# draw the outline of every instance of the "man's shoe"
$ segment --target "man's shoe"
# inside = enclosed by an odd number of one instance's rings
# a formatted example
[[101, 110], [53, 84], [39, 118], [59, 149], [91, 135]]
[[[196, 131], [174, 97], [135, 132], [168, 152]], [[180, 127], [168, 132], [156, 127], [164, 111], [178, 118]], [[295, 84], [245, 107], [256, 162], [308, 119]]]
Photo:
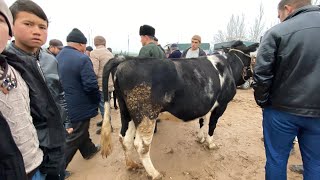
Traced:
[[96, 124], [98, 127], [101, 127], [103, 123], [103, 120], [102, 120]]
[[303, 174], [304, 170], [303, 165], [292, 165], [288, 168], [292, 171], [300, 174]]
[[95, 145], [96, 148], [97, 149], [88, 156], [83, 158], [87, 160], [88, 160], [94, 157], [95, 153], [96, 155], [98, 151], [99, 152], [101, 150], [101, 146], [99, 145]]

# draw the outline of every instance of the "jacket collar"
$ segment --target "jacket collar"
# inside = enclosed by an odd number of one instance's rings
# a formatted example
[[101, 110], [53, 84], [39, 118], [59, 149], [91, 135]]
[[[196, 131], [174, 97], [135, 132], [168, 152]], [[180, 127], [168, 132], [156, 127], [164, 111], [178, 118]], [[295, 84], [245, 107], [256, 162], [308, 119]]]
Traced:
[[284, 20], [285, 21], [294, 17], [300, 14], [308, 12], [316, 11], [320, 11], [320, 7], [319, 6], [309, 5], [307, 6], [302, 7], [298, 9], [297, 9]]
[[30, 53], [25, 51], [21, 49], [15, 45], [15, 41], [12, 41], [9, 46], [9, 48], [15, 49], [16, 52], [19, 56], [19, 54], [22, 55], [35, 57], [39, 57], [41, 53], [41, 49], [43, 48], [38, 48], [40, 49], [36, 52], [38, 53], [33, 54], [35, 53]]

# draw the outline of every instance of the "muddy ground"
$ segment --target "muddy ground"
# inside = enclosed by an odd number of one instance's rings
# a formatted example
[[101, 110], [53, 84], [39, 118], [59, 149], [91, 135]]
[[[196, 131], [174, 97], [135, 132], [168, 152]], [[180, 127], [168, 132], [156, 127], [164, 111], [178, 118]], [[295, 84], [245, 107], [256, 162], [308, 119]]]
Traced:
[[[163, 179], [174, 180], [260, 180], [264, 179], [264, 170], [265, 158], [263, 142], [261, 140], [262, 135], [261, 114], [261, 110], [255, 103], [253, 96], [253, 89], [247, 90], [239, 90], [233, 101], [230, 102], [226, 111], [219, 121], [214, 136], [214, 141], [220, 148], [216, 150], [209, 150], [203, 145], [196, 142], [196, 135], [198, 128], [198, 122], [183, 123], [167, 121], [163, 121], [158, 124], [158, 130], [153, 139], [151, 150], [151, 158], [156, 169], [157, 169], [165, 175]], [[84, 160], [78, 152], [67, 169], [72, 172], [72, 176], [67, 180], [147, 180], [148, 178], [144, 169], [133, 171], [128, 171], [125, 166], [123, 151], [120, 144], [118, 136], [120, 128], [119, 110], [112, 109], [112, 124], [115, 129], [113, 134], [114, 150], [112, 154], [107, 158], [102, 158], [100, 153], [90, 160]], [[99, 143], [101, 137], [94, 133], [97, 129], [96, 124], [102, 118], [98, 116], [91, 120], [90, 134], [94, 143]], [[288, 164], [300, 164], [301, 160], [300, 153], [296, 145], [295, 152], [290, 158]], [[288, 170], [288, 180], [301, 180], [302, 176]]]

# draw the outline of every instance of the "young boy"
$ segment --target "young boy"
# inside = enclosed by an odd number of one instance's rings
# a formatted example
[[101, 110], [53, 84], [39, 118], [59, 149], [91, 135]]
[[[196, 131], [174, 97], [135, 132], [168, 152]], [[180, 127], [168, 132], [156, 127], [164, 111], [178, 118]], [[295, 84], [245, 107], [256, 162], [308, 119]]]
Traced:
[[40, 172], [38, 168], [43, 160], [43, 153], [39, 146], [39, 142], [35, 127], [32, 122], [32, 118], [30, 114], [30, 106], [29, 89], [19, 72], [7, 63], [9, 61], [20, 61], [16, 56], [3, 52], [8, 41], [12, 35], [12, 30], [11, 26], [13, 18], [10, 11], [4, 1], [0, 0], [0, 79], [0, 105], [1, 109], [0, 118], [0, 179], [14, 180], [15, 179], [23, 180], [32, 179], [40, 180], [41, 178]]
[[[32, 1], [28, 0], [18, 0], [10, 7], [13, 17], [13, 29], [15, 40], [9, 46], [7, 50], [19, 56], [25, 64], [25, 66], [21, 66], [17, 64], [19, 70], [26, 72], [22, 74], [22, 76], [32, 90], [30, 92], [30, 99], [31, 113], [37, 132], [40, 143], [40, 147], [44, 153], [44, 159], [40, 167], [41, 173], [45, 174], [47, 179], [64, 179], [64, 158], [65, 130], [62, 123], [68, 120], [66, 113], [66, 104], [64, 98], [64, 93], [61, 86], [57, 70], [57, 62], [55, 58], [40, 48], [45, 43], [47, 39], [48, 19], [42, 8]], [[65, 127], [69, 133], [72, 131], [69, 124]]]

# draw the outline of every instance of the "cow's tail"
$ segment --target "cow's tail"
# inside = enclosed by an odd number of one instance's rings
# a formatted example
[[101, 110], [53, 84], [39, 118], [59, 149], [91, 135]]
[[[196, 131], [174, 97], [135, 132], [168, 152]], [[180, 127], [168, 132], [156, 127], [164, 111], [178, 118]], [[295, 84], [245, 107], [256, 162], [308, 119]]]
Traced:
[[112, 151], [112, 141], [111, 137], [112, 133], [111, 121], [110, 104], [109, 100], [108, 83], [109, 77], [112, 70], [112, 69], [116, 68], [119, 64], [125, 60], [125, 58], [123, 57], [117, 57], [108, 61], [108, 63], [104, 66], [103, 75], [103, 83], [102, 81], [104, 100], [104, 118], [102, 127], [101, 132], [101, 153], [103, 157], [107, 157]]

